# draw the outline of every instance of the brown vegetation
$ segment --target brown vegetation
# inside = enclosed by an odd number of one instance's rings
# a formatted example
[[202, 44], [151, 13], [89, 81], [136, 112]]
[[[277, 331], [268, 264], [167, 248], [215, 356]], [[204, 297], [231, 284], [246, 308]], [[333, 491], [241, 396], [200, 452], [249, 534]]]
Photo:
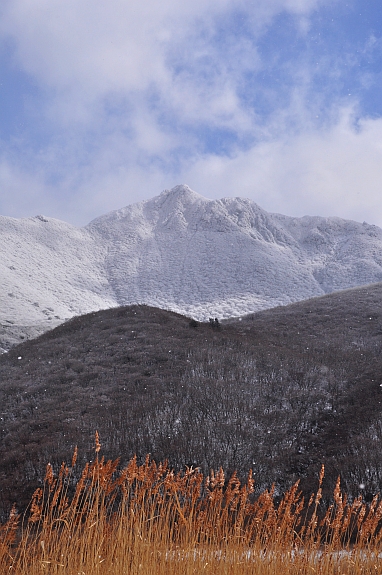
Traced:
[[382, 514], [382, 501], [376, 496], [369, 505], [358, 498], [350, 502], [341, 492], [339, 480], [334, 490], [333, 503], [324, 513], [321, 508], [323, 468], [320, 474], [317, 491], [305, 503], [297, 482], [277, 504], [273, 487], [254, 497], [254, 483], [251, 472], [243, 485], [234, 473], [228, 481], [222, 469], [204, 476], [199, 469], [190, 468], [174, 474], [166, 462], [157, 464], [148, 457], [141, 466], [134, 457], [124, 469], [118, 471], [118, 462], [99, 457], [100, 443], [96, 434], [95, 461], [85, 465], [77, 482], [73, 484], [73, 470], [77, 457], [76, 450], [70, 467], [62, 463], [57, 477], [48, 464], [43, 486], [35, 491], [27, 512], [21, 518], [14, 507], [6, 524], [0, 527], [0, 573], [13, 573], [17, 575], [57, 574], [74, 575], [192, 574], [197, 573], [243, 575], [264, 575], [314, 573], [323, 575], [381, 573], [382, 558], [379, 552], [382, 536], [380, 525]]

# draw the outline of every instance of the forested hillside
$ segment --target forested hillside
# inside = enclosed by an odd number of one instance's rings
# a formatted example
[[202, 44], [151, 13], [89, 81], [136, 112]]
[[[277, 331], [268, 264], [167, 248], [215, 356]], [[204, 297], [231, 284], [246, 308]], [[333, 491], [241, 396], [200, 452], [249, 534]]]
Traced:
[[170, 465], [179, 468], [185, 465], [199, 466], [205, 471], [223, 466], [229, 475], [235, 468], [242, 477], [252, 466], [258, 491], [275, 482], [278, 494], [300, 477], [304, 491], [314, 490], [322, 462], [326, 465], [326, 485], [329, 493], [339, 472], [346, 491], [354, 496], [362, 493], [367, 498], [382, 488], [382, 409], [382, 283], [345, 291], [229, 321], [200, 323], [175, 313], [143, 306], [117, 308], [77, 317], [34, 340], [25, 342], [0, 357], [0, 507], [4, 513], [15, 500], [21, 506], [25, 505], [35, 487], [41, 484], [47, 461], [58, 467], [63, 460], [69, 460], [76, 444], [82, 461], [94, 458], [93, 442], [95, 429], [99, 431], [104, 455], [119, 458], [125, 463], [135, 452], [141, 460], [148, 452], [156, 460], [169, 459]]

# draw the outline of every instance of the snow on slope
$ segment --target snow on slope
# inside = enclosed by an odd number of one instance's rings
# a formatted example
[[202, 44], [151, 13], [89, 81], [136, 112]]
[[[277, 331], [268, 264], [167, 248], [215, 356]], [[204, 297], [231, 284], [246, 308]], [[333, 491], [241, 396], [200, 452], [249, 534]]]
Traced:
[[382, 230], [374, 226], [333, 218], [310, 217], [294, 218], [267, 213], [249, 199], [231, 198], [213, 201], [202, 197], [186, 186], [177, 186], [154, 198], [102, 216], [81, 229], [53, 219], [40, 216], [20, 220], [0, 218], [1, 259], [0, 264], [0, 322], [7, 333], [19, 337], [20, 326], [41, 331], [74, 315], [112, 306], [133, 303], [144, 303], [173, 310], [200, 319], [229, 317], [308, 298], [335, 290], [382, 281]]
[[0, 346], [2, 341], [8, 342], [7, 347], [19, 340], [22, 335], [33, 336], [51, 328], [74, 315], [111, 306], [117, 305], [103, 268], [103, 262], [105, 255], [105, 246], [97, 245], [87, 230], [80, 229], [55, 219], [39, 216], [19, 220], [0, 216], [0, 240], [1, 244], [0, 273], [1, 282], [0, 289]]
[[185, 186], [179, 186], [155, 198], [98, 218], [87, 227], [98, 239], [107, 238], [111, 246], [106, 259], [108, 278], [122, 304], [139, 301], [185, 313], [201, 319], [211, 316], [227, 317], [281, 304], [323, 293], [312, 276], [297, 242], [269, 215], [252, 202], [243, 199], [210, 201], [196, 194]]

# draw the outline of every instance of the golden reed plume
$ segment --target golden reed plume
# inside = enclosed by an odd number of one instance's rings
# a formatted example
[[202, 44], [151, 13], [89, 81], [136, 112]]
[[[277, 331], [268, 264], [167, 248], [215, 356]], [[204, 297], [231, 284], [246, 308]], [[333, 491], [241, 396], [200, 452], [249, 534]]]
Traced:
[[296, 482], [280, 500], [276, 500], [274, 487], [254, 496], [254, 480], [250, 471], [246, 483], [241, 483], [236, 474], [227, 479], [222, 469], [204, 476], [198, 468], [187, 467], [185, 471], [176, 473], [164, 462], [157, 464], [148, 457], [140, 466], [135, 456], [124, 469], [119, 469], [119, 460], [111, 461], [99, 456], [100, 440], [97, 432], [95, 438], [96, 460], [86, 464], [77, 482], [72, 478], [78, 450], [74, 452], [71, 469], [63, 462], [56, 476], [48, 463], [43, 487], [36, 490], [26, 513], [20, 518], [14, 506], [7, 522], [0, 527], [0, 574], [35, 575], [44, 573], [70, 575], [124, 574], [157, 575], [193, 574], [268, 575], [313, 573], [325, 575], [339, 574], [350, 575], [382, 573], [381, 540], [382, 501], [377, 495], [369, 505], [358, 498], [350, 502], [342, 492], [339, 479], [335, 487], [332, 503], [325, 509], [322, 502], [323, 467], [319, 476], [317, 490], [306, 503]]

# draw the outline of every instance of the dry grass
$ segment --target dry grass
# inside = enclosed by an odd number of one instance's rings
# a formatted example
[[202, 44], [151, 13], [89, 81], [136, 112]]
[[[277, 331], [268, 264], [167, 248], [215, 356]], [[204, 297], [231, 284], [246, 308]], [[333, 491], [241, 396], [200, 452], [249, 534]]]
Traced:
[[323, 470], [319, 479], [318, 491], [305, 504], [296, 483], [276, 506], [272, 488], [254, 499], [254, 487], [251, 472], [245, 485], [234, 475], [227, 481], [222, 470], [205, 478], [198, 469], [189, 468], [177, 475], [164, 463], [158, 465], [148, 457], [143, 465], [138, 465], [134, 457], [122, 471], [118, 471], [118, 461], [106, 461], [99, 456], [100, 444], [96, 434], [96, 460], [84, 467], [80, 481], [72, 486], [72, 471], [77, 455], [75, 451], [71, 467], [63, 464], [56, 477], [48, 464], [43, 488], [36, 491], [26, 514], [22, 518], [13, 510], [7, 523], [0, 528], [0, 574], [12, 573], [16, 575], [57, 574], [73, 575], [124, 574], [156, 575], [191, 574], [271, 575], [280, 574], [374, 574], [382, 572], [381, 534], [382, 503], [377, 495], [369, 506], [360, 499], [349, 502], [341, 492], [339, 480], [334, 491], [333, 503], [323, 516], [319, 516]]

